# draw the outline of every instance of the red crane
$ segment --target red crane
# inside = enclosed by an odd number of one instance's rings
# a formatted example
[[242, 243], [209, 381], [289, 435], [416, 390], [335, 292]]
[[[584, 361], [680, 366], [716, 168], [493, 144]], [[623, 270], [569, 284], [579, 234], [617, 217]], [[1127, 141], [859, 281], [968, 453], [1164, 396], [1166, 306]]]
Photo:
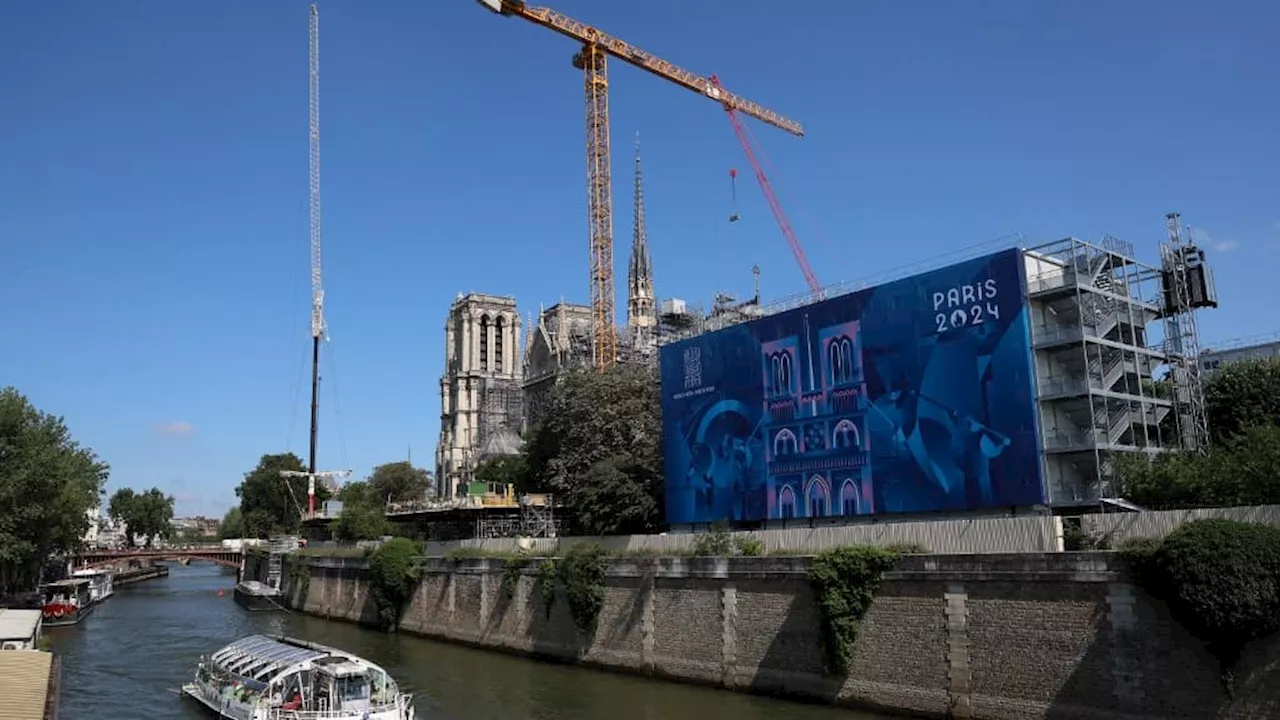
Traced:
[[[724, 107], [737, 137], [782, 233], [786, 239], [812, 293], [820, 296], [822, 288], [792, 227], [756, 155], [747, 130], [744, 126], [735, 106], [725, 103]], [[717, 76], [713, 75], [709, 78], [716, 87], [721, 87]]]

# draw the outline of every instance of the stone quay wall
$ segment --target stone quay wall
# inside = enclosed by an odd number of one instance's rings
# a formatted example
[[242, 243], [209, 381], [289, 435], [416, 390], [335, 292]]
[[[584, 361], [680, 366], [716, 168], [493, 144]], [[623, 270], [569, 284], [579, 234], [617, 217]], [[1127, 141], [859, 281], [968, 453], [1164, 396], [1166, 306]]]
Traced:
[[[1242, 661], [1232, 694], [1225, 692], [1216, 661], [1170, 617], [1163, 603], [1145, 594], [1127, 579], [1122, 560], [1111, 553], [1051, 553], [1007, 555], [906, 556], [886, 578], [860, 627], [850, 674], [836, 678], [823, 671], [819, 611], [807, 577], [810, 559], [767, 557], [614, 559], [607, 572], [605, 600], [594, 635], [586, 638], [575, 626], [562, 595], [546, 609], [536, 579], [536, 563], [522, 570], [517, 583], [504, 582], [503, 561], [426, 559], [422, 581], [402, 615], [401, 631], [436, 639], [735, 690], [874, 709], [918, 717], [974, 718], [978, 720], [1216, 718], [1231, 719], [1280, 717], [1280, 641], [1263, 641]], [[291, 606], [313, 615], [376, 626], [378, 613], [368, 588], [364, 559], [298, 557], [305, 567], [284, 577]]]

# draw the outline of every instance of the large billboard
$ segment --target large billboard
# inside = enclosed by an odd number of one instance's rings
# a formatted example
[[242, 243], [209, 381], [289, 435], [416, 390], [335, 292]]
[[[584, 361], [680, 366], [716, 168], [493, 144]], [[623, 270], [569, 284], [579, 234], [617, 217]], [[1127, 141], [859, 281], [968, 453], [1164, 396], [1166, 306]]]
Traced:
[[1044, 503], [1026, 302], [1026, 287], [1020, 250], [1013, 249], [666, 345], [660, 350], [667, 523], [676, 524], [1004, 508]]

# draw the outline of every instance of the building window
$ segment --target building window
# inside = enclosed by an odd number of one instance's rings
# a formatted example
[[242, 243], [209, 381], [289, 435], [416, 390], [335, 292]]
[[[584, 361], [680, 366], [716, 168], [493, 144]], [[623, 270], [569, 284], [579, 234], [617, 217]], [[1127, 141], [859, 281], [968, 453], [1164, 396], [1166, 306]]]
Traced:
[[504, 318], [499, 316], [495, 322], [494, 361], [497, 372], [505, 372], [503, 361], [504, 338], [505, 324]]
[[479, 340], [480, 352], [479, 358], [480, 366], [480, 370], [485, 371], [489, 369], [488, 364], [488, 333], [490, 321], [488, 315], [482, 315], [480, 323], [480, 336]]

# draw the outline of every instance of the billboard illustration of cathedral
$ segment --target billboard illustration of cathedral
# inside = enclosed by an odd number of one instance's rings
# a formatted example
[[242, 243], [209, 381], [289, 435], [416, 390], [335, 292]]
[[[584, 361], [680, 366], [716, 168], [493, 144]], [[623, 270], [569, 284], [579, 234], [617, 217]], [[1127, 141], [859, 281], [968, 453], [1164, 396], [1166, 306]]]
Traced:
[[674, 524], [927, 512], [1031, 505], [1044, 502], [1021, 253], [1014, 249], [731, 327], [662, 347], [661, 364], [667, 522]]

